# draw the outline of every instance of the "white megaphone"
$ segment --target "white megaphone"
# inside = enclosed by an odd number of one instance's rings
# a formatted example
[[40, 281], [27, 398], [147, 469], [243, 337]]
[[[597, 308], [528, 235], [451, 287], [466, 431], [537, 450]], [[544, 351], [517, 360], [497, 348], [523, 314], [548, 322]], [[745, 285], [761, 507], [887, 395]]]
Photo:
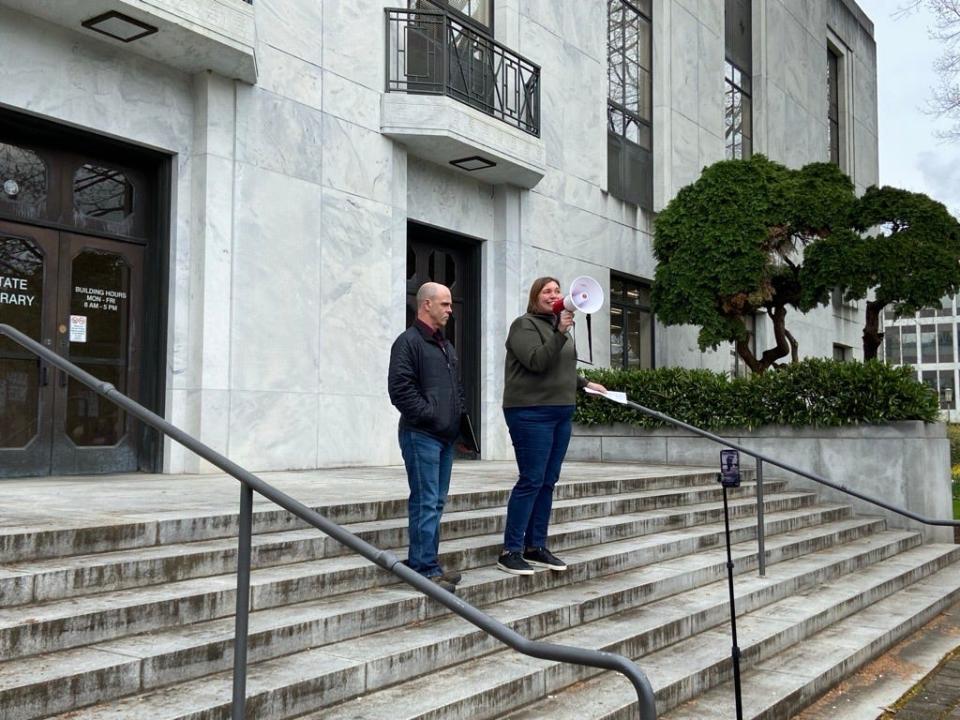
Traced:
[[574, 279], [566, 296], [556, 301], [553, 306], [553, 313], [558, 314], [565, 310], [582, 312], [588, 315], [597, 311], [602, 307], [604, 299], [604, 293], [602, 288], [596, 280], [588, 276], [580, 276]]

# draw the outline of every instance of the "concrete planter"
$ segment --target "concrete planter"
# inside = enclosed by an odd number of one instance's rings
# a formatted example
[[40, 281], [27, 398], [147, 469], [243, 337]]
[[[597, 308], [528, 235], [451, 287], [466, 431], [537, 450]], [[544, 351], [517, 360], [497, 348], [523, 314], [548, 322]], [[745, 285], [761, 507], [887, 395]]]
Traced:
[[[752, 430], [730, 428], [717, 434], [743, 446], [850, 488], [929, 518], [952, 519], [949, 449], [944, 423], [927, 424], [917, 420], [879, 425], [868, 425], [833, 428], [767, 426]], [[647, 430], [621, 424], [594, 427], [575, 426], [567, 458], [586, 461], [639, 462], [718, 467], [720, 445], [678, 429]], [[920, 530], [927, 541], [954, 542], [953, 528], [924, 525], [784, 470], [764, 465], [764, 475], [788, 478], [793, 488], [815, 490], [824, 501], [851, 504], [857, 514], [885, 516], [890, 527]], [[744, 467], [753, 467], [752, 458], [742, 457]]]

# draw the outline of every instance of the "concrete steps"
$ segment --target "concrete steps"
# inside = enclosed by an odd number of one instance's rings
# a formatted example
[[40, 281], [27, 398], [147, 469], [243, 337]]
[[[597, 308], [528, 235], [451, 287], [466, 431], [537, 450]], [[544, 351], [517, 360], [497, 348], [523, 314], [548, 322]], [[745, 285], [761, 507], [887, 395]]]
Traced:
[[[336, 642], [308, 631], [302, 612], [297, 612], [298, 642], [325, 646], [307, 650], [256, 666], [263, 685], [259, 704], [288, 706], [295, 698], [304, 708], [330, 703], [331, 687], [346, 689], [360, 683], [359, 693], [369, 693], [403, 679], [430, 672], [437, 657], [454, 656], [463, 659], [497, 651], [501, 646], [476, 628], [447, 613], [429, 620], [438, 607], [425, 601], [419, 624], [374, 633], [370, 623], [348, 640]], [[719, 548], [611, 576], [598, 578], [573, 588], [562, 586], [487, 605], [487, 611], [529, 637], [539, 637], [614, 615], [664, 597], [672, 607], [677, 592], [691, 593], [723, 576], [726, 558]], [[850, 520], [838, 527], [813, 526], [772, 538], [769, 550], [774, 563], [782, 557], [809, 557], [800, 554], [859, 535], [861, 539], [842, 545], [838, 553], [823, 552], [814, 560], [799, 561], [776, 587], [765, 587], [753, 594], [753, 601], [785, 595], [827, 577], [897, 554], [916, 544], [916, 536], [910, 533], [884, 533], [879, 538], [867, 534], [876, 527], [868, 520]], [[91, 670], [147, 678], [144, 684], [162, 684], [184, 679], [181, 671], [189, 653], [181, 645], [179, 654], [165, 658], [154, 649], [177, 639], [194, 642], [194, 663], [205, 655], [193, 631], [176, 639], [171, 633], [93, 646], [97, 659], [143, 657], [139, 673], [134, 660], [127, 660], [123, 669], [115, 663]], [[119, 703], [113, 703], [74, 717], [111, 717], [110, 713], [150, 707], [150, 717], [165, 718], [198, 717], [214, 708], [209, 704], [211, 691], [225, 704], [230, 698], [230, 675], [226, 673], [216, 678], [205, 678]], [[649, 635], [664, 638], [680, 637], [712, 626], [724, 618], [722, 597], [712, 613], [702, 609], [696, 622], [679, 629], [675, 625], [688, 617], [683, 603], [674, 618], [647, 631]], [[462, 593], [469, 600], [506, 580], [517, 586], [528, 580], [487, 568], [470, 574]], [[15, 675], [31, 677], [33, 691], [48, 692], [52, 679], [41, 676], [28, 661], [16, 663]], [[81, 679], [53, 669], [50, 656], [42, 656], [33, 665], [64, 682], [77, 684]], [[596, 549], [568, 553], [568, 562], [581, 565], [597, 556]], [[299, 671], [299, 681], [295, 688], [276, 681]], [[221, 641], [228, 644], [233, 627], [219, 627]], [[259, 618], [253, 629], [255, 638], [272, 629], [259, 626]], [[30, 690], [11, 687], [10, 699]], [[755, 549], [745, 549], [743, 557], [756, 559]], [[222, 657], [221, 668], [229, 667], [230, 655]], [[67, 654], [66, 665], [76, 664], [76, 657]], [[258, 660], [255, 640], [252, 661]], [[0, 668], [0, 684], [6, 679]], [[162, 662], [176, 658], [182, 662]], [[0, 693], [0, 703], [8, 696]]]
[[[788, 718], [829, 688], [957, 600], [960, 590], [955, 564], [960, 554], [956, 545], [929, 545], [906, 554], [902, 562], [887, 563], [825, 586], [816, 587], [752, 612], [738, 613], [738, 639], [740, 647], [745, 718]], [[657, 696], [659, 714], [665, 720], [706, 720], [735, 717], [729, 620], [723, 625], [664, 650], [645, 655], [638, 661], [646, 668]], [[636, 717], [636, 696], [631, 686], [620, 679], [605, 674], [572, 687], [506, 716], [504, 720], [529, 720], [536, 718], [618, 720]], [[918, 557], [932, 558], [938, 570], [931, 573], [927, 567], [904, 567]], [[900, 568], [902, 576], [893, 575]]]
[[[482, 719], [504, 717], [514, 720], [636, 717], [634, 688], [622, 677], [605, 674], [593, 684], [581, 682], [597, 674], [596, 670], [518, 657], [503, 651], [470, 663], [432, 674], [416, 682], [399, 686], [305, 717], [344, 720], [359, 717], [369, 720], [420, 720], [430, 717]], [[730, 672], [730, 644], [726, 582], [721, 581], [549, 636], [544, 639], [563, 644], [591, 647], [638, 657], [657, 693], [659, 706], [666, 709], [710, 687]], [[750, 609], [737, 623], [744, 662], [788, 648], [800, 637], [812, 633], [942, 569], [960, 556], [956, 547], [912, 550], [917, 567], [888, 562], [861, 577], [836, 580], [830, 592], [817, 593], [818, 587], [778, 588], [778, 581], [746, 583], [751, 587], [737, 591], [737, 601]], [[504, 711], [530, 702], [521, 688], [531, 689], [536, 697], [551, 696], [511, 714]], [[424, 691], [430, 682], [443, 689], [441, 698]], [[468, 688], [455, 681], [460, 675], [475, 678]], [[786, 563], [775, 573], [789, 575], [793, 569]], [[410, 705], [401, 698], [421, 698]], [[790, 596], [778, 601], [781, 592]]]
[[[110, 552], [6, 563], [0, 569], [0, 605], [7, 607], [48, 601], [99, 592], [146, 586], [235, 572], [237, 541], [234, 537], [188, 542], [174, 542]], [[717, 502], [720, 494], [713, 487], [692, 487], [664, 490], [651, 490], [557, 501], [554, 513], [556, 523], [607, 517], [656, 509]], [[313, 528], [281, 531], [262, 531], [253, 537], [252, 562], [254, 569], [350, 554], [343, 547]], [[485, 509], [446, 513], [442, 526], [443, 538], [454, 539], [485, 533], [502, 533], [505, 517], [500, 506]], [[379, 547], [400, 547], [406, 544], [406, 517], [346, 524], [356, 535]], [[648, 522], [648, 527], [640, 532], [654, 532], [686, 522], [694, 525], [719, 514], [721, 506], [703, 507], [701, 514], [677, 513]], [[750, 503], [740, 503], [741, 511], [751, 511]], [[780, 483], [767, 491], [778, 492], [784, 484]], [[624, 537], [634, 534], [634, 530], [624, 530]], [[748, 488], [738, 497], [750, 497]]]
[[[228, 718], [231, 689], [236, 515], [225, 512], [134, 522], [108, 528], [66, 528], [31, 538], [27, 529], [0, 529], [0, 545], [15, 549], [15, 560], [0, 567], [0, 706], [4, 720], [38, 720], [45, 718], [155, 720]], [[249, 652], [248, 717], [269, 720], [285, 718], [565, 718], [627, 717], [636, 695], [623, 678], [519, 656], [436, 604], [281, 513], [261, 508], [256, 513]], [[721, 493], [712, 473], [665, 472], [641, 477], [568, 479], [558, 486], [550, 546], [570, 564], [567, 573], [539, 572], [531, 577], [508, 576], [495, 568], [510, 480], [451, 495], [444, 521], [441, 562], [466, 573], [457, 594], [530, 637], [621, 652], [637, 658], [654, 683], [661, 706], [671, 708], [727, 680], [730, 652]], [[853, 517], [845, 505], [816, 504], [813, 494], [794, 492], [778, 481], [765, 483], [767, 577], [758, 579], [754, 486], [747, 483], [733, 494], [731, 515], [745, 666], [763, 673], [763, 662], [814, 641], [818, 634], [879, 604], [931, 585], [928, 604], [917, 608], [918, 618], [957, 593], [945, 576], [956, 578], [956, 546], [922, 545], [916, 533], [888, 530], [880, 519]], [[405, 497], [318, 506], [370, 541], [405, 556]], [[826, 669], [795, 697], [804, 703], [840, 672]], [[50, 556], [50, 547], [74, 551], [72, 555]], [[903, 616], [903, 631], [915, 621]]]

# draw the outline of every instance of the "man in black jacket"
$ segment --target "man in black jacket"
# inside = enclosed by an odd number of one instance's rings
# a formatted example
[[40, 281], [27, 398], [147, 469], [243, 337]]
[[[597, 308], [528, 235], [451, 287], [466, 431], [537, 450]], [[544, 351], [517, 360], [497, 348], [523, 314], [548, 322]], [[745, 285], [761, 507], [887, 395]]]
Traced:
[[444, 338], [443, 329], [452, 313], [451, 293], [445, 285], [427, 282], [417, 292], [417, 318], [413, 325], [398, 337], [391, 348], [388, 383], [391, 402], [400, 412], [398, 438], [407, 473], [410, 491], [408, 506], [409, 547], [407, 565], [452, 593], [461, 575], [455, 572], [444, 572], [438, 561], [440, 522], [449, 486], [455, 442], [459, 434], [461, 416], [464, 410], [463, 390], [460, 384], [457, 357], [454, 347]]

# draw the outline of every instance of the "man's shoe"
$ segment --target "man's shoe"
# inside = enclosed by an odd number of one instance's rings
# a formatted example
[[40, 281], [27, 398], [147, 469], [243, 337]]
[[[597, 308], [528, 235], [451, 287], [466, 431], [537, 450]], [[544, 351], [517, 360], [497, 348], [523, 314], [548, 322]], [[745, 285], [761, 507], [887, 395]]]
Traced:
[[522, 557], [529, 565], [548, 568], [555, 571], [563, 571], [567, 570], [567, 565], [553, 554], [545, 547], [540, 547], [536, 548], [529, 548], [524, 552]]
[[457, 571], [452, 570], [450, 571], [445, 571], [439, 576], [446, 581], [455, 585], [459, 584], [462, 579], [462, 574]]
[[513, 552], [506, 552], [501, 554], [498, 559], [497, 567], [505, 572], [517, 575], [533, 575], [535, 570], [523, 559], [522, 554], [518, 551]]
[[453, 594], [455, 594], [456, 588], [455, 584], [446, 580], [442, 575], [438, 575], [427, 578], [432, 582], [444, 590]]

